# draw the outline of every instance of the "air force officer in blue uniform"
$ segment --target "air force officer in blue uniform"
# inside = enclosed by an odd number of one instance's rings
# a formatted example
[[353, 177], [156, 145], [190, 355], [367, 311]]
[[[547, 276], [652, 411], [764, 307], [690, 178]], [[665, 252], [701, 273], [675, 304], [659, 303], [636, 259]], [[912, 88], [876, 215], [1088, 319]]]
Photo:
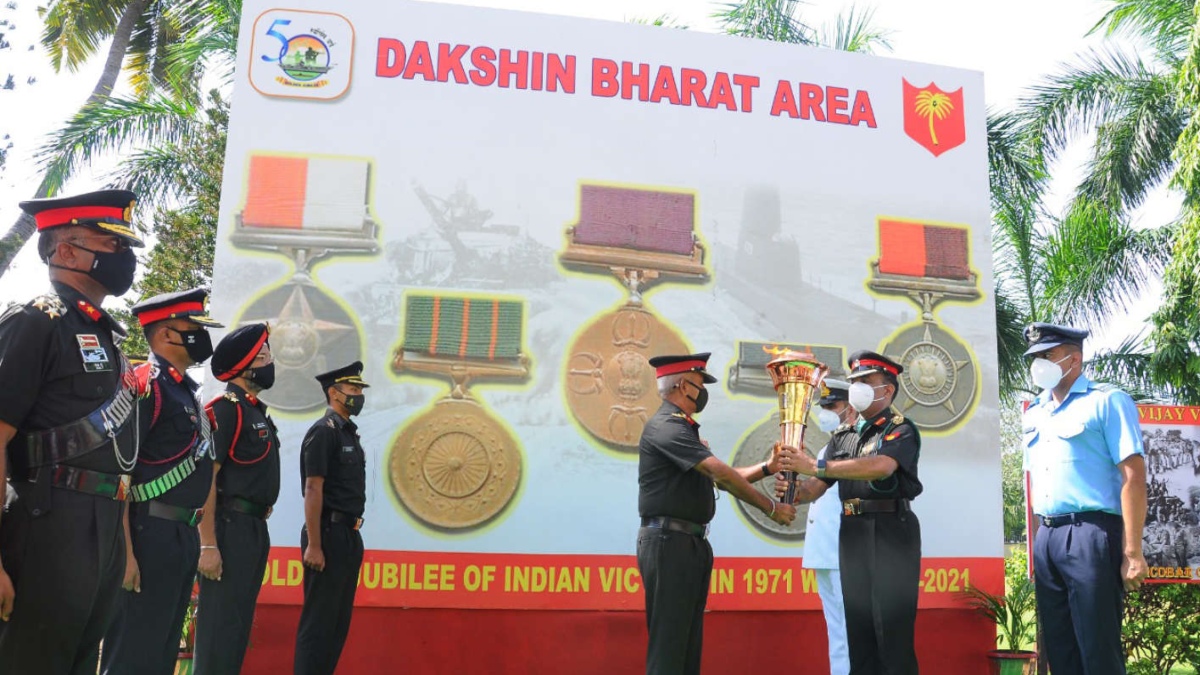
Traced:
[[1125, 675], [1121, 638], [1123, 592], [1139, 588], [1148, 571], [1141, 549], [1146, 508], [1146, 476], [1137, 406], [1127, 393], [1098, 386], [1082, 374], [1082, 343], [1088, 331], [1037, 322], [1026, 329], [1032, 380], [1042, 391], [1022, 416], [1026, 466], [1031, 475], [1031, 502], [1039, 523], [1033, 550], [1037, 601], [1049, 667], [1055, 675]]

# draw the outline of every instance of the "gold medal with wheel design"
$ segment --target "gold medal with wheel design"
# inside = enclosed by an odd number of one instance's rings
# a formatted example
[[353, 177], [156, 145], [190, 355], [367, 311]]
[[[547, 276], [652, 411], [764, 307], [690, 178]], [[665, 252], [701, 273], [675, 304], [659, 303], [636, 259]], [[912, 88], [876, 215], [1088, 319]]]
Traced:
[[905, 369], [899, 378], [900, 389], [893, 406], [921, 428], [944, 432], [956, 428], [968, 419], [976, 401], [980, 375], [977, 364], [968, 348], [950, 332], [933, 322], [924, 322], [907, 327], [897, 334], [881, 351], [898, 361]]
[[[739, 443], [732, 459], [732, 467], [759, 466], [770, 459], [773, 446], [780, 438], [778, 410], [747, 432]], [[806, 528], [808, 504], [797, 505], [796, 517], [791, 525], [784, 526], [773, 521], [756, 507], [734, 499], [739, 513], [757, 530], [771, 538], [788, 541], [803, 540]], [[828, 443], [829, 435], [818, 428], [815, 411], [810, 410], [804, 445], [811, 455]], [[775, 477], [767, 477], [753, 484], [756, 489], [775, 500]], [[808, 478], [801, 475], [800, 482]]]
[[662, 354], [682, 354], [690, 351], [682, 338], [668, 325], [651, 312], [637, 306], [625, 306], [615, 312], [598, 317], [581, 332], [568, 351], [565, 376], [567, 404], [574, 418], [594, 437], [620, 452], [636, 452], [644, 425], [661, 405], [654, 370], [647, 361], [650, 357]]
[[433, 527], [451, 530], [470, 528], [486, 523], [502, 512], [512, 500], [520, 482], [522, 461], [516, 440], [508, 430], [475, 401], [461, 399], [443, 399], [428, 411], [406, 425], [392, 446], [388, 462], [392, 484], [401, 503], [413, 516]]

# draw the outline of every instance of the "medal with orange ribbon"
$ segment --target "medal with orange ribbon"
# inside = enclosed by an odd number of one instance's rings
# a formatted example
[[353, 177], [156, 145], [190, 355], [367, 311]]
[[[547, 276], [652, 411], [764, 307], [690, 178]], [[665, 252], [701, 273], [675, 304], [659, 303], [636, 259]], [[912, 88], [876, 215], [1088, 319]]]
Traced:
[[394, 373], [448, 380], [451, 389], [419, 415], [404, 424], [393, 443], [387, 460], [393, 487], [404, 509], [430, 527], [448, 531], [463, 531], [486, 524], [503, 512], [516, 494], [522, 472], [522, 458], [518, 441], [503, 420], [472, 395], [469, 386], [474, 382], [527, 379], [531, 364], [522, 350], [524, 301], [510, 298], [407, 293], [405, 299], [403, 343], [396, 349], [392, 364]]
[[968, 345], [937, 321], [934, 311], [945, 301], [974, 302], [981, 298], [977, 274], [970, 268], [969, 229], [963, 226], [881, 217], [878, 222], [880, 256], [872, 265], [872, 276], [868, 282], [869, 288], [879, 294], [906, 296], [920, 311], [920, 320], [902, 327], [885, 341], [880, 351], [904, 365], [904, 372], [899, 376], [900, 388], [893, 406], [924, 430], [947, 432], [959, 426], [969, 418], [979, 397], [980, 385], [979, 366]]
[[659, 354], [692, 352], [675, 328], [659, 317], [645, 302], [642, 294], [649, 286], [666, 281], [704, 281], [710, 278], [704, 250], [695, 231], [696, 199], [693, 192], [591, 184], [581, 185], [578, 221], [566, 231], [566, 246], [559, 256], [560, 263], [568, 269], [616, 276], [628, 294], [623, 304], [596, 318], [579, 332], [567, 351], [564, 375], [568, 408], [576, 422], [592, 437], [616, 452], [635, 453], [644, 425], [661, 404], [649, 358]]
[[270, 251], [284, 256], [294, 264], [292, 277], [264, 291], [242, 308], [238, 324], [266, 322], [272, 326], [271, 343], [276, 366], [276, 383], [260, 397], [279, 410], [300, 411], [315, 409], [326, 404], [318, 388], [311, 387], [312, 377], [339, 364], [363, 360], [362, 331], [354, 314], [335, 295], [320, 285], [313, 275], [314, 263], [332, 256], [372, 254], [377, 251], [377, 224], [370, 214], [372, 163], [366, 159], [254, 153], [250, 156], [246, 200], [229, 240], [236, 247]]

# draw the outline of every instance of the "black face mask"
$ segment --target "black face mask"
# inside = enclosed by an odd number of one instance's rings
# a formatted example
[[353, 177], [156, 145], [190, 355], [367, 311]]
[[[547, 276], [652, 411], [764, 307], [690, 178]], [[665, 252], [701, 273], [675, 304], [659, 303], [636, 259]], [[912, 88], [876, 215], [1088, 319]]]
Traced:
[[352, 416], [359, 414], [362, 410], [365, 403], [365, 394], [350, 395], [339, 392], [343, 398], [343, 403], [349, 415]]
[[244, 376], [248, 381], [252, 382], [261, 390], [269, 389], [273, 386], [275, 379], [275, 364], [273, 362], [257, 368], [249, 368], [244, 371]]
[[697, 393], [696, 397], [688, 396], [685, 392], [685, 396], [695, 404], [695, 413], [699, 413], [703, 411], [709, 399], [709, 394], [706, 388], [694, 384], [689, 381], [685, 380], [683, 381], [697, 389]]
[[174, 345], [184, 347], [189, 358], [195, 363], [202, 363], [214, 354], [210, 335], [206, 329], [200, 329], [185, 331], [168, 328], [179, 335], [183, 343], [168, 343]]
[[127, 248], [121, 251], [113, 253], [85, 248], [76, 244], [69, 244], [75, 248], [89, 252], [94, 256], [92, 265], [87, 274], [109, 291], [111, 295], [120, 297], [125, 294], [132, 286], [137, 266], [137, 259], [132, 249]]

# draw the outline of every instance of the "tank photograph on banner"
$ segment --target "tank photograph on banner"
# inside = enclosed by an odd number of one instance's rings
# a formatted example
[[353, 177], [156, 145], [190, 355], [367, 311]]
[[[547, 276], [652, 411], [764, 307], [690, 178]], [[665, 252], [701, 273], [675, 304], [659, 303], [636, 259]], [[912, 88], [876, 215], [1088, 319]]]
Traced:
[[511, 298], [410, 292], [404, 295], [403, 341], [395, 350], [391, 368], [396, 375], [442, 378], [450, 384], [450, 391], [419, 415], [403, 423], [390, 447], [386, 463], [392, 487], [403, 508], [423, 524], [442, 531], [464, 533], [491, 521], [510, 506], [521, 482], [523, 459], [519, 442], [503, 419], [471, 394], [470, 384], [498, 380], [525, 382], [531, 371], [530, 359], [522, 350], [525, 315], [525, 301]]
[[711, 278], [705, 249], [696, 227], [698, 207], [696, 193], [672, 189], [585, 183], [580, 185], [578, 220], [565, 231], [566, 243], [558, 258], [563, 268], [589, 275], [614, 275], [628, 295], [617, 309], [599, 315], [577, 334], [567, 349], [564, 377], [567, 405], [573, 419], [592, 438], [617, 453], [636, 453], [645, 423], [661, 404], [649, 358], [658, 354], [686, 353], [691, 351], [677, 329], [658, 316], [644, 301], [643, 291], [662, 282], [706, 282]]
[[398, 283], [407, 285], [480, 289], [501, 289], [511, 287], [514, 280], [513, 270], [520, 270], [520, 280], [528, 288], [536, 288], [557, 279], [552, 263], [553, 250], [529, 236], [528, 232], [519, 226], [492, 222], [494, 215], [492, 210], [482, 207], [463, 179], [455, 182], [454, 189], [443, 197], [432, 193], [414, 178], [410, 187], [428, 216], [428, 224], [402, 240], [388, 244], [386, 254], [389, 266], [395, 271]]
[[267, 251], [285, 256], [294, 266], [291, 278], [258, 294], [239, 309], [237, 325], [265, 322], [271, 325], [277, 372], [277, 385], [263, 394], [264, 402], [284, 412], [316, 411], [326, 403], [320, 391], [310, 386], [313, 377], [337, 364], [363, 360], [365, 338], [355, 313], [338, 297], [317, 283], [313, 268], [320, 261], [347, 256], [373, 255], [378, 251], [378, 223], [371, 213], [372, 161], [364, 158], [270, 153], [255, 150], [249, 154], [245, 202], [228, 240], [237, 248]]

